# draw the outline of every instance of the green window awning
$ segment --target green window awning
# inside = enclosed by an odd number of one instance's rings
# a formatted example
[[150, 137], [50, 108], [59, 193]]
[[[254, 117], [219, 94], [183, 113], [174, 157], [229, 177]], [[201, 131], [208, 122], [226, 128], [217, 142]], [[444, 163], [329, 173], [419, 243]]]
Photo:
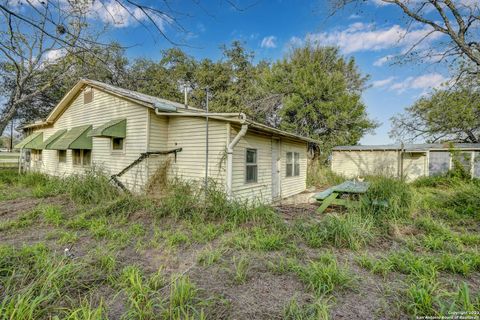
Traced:
[[112, 120], [92, 130], [89, 134], [89, 136], [94, 137], [108, 137], [125, 138], [126, 136], [126, 124], [127, 120], [125, 119], [115, 119], [117, 120]]
[[50, 143], [49, 149], [57, 150], [78, 149], [92, 149], [92, 138], [87, 134], [91, 131], [92, 125], [85, 125], [83, 126], [75, 127], [71, 129], [51, 144]]
[[15, 149], [19, 149], [23, 148], [24, 149], [42, 149], [41, 146], [43, 142], [43, 132], [34, 132], [25, 138], [20, 142], [14, 146]]
[[66, 129], [62, 129], [57, 131], [43, 142], [42, 145], [42, 149], [50, 149], [50, 145], [64, 135], [67, 131]]

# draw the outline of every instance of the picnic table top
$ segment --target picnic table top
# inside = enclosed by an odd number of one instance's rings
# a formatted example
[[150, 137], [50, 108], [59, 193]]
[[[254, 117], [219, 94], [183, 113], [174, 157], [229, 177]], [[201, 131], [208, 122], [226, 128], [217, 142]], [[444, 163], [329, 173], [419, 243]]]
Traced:
[[332, 188], [334, 192], [349, 193], [364, 193], [368, 190], [370, 183], [368, 182], [350, 181], [346, 181], [338, 185], [332, 187]]
[[366, 192], [367, 191], [370, 184], [369, 182], [347, 181], [345, 181], [345, 182], [318, 193], [317, 193], [313, 196], [318, 200], [322, 200], [329, 196], [331, 194], [335, 192], [336, 193], [346, 193], [361, 194]]

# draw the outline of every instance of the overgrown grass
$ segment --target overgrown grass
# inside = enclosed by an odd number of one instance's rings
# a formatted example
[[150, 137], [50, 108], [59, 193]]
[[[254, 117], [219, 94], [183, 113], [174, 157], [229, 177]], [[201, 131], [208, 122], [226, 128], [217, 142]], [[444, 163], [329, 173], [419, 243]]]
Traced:
[[313, 247], [320, 247], [329, 244], [339, 248], [347, 248], [357, 250], [364, 246], [373, 239], [374, 234], [372, 220], [368, 217], [363, 217], [357, 214], [348, 214], [343, 216], [333, 215], [327, 215], [321, 222], [311, 225], [301, 225], [298, 227], [298, 231], [308, 244]]
[[402, 181], [397, 179], [386, 177], [370, 177], [366, 179], [370, 182], [370, 186], [366, 194], [360, 197], [360, 205], [356, 209], [361, 216], [371, 217], [376, 221], [380, 223], [385, 223], [390, 220], [406, 218], [410, 217], [412, 206], [412, 200], [413, 198], [411, 188], [409, 185]]

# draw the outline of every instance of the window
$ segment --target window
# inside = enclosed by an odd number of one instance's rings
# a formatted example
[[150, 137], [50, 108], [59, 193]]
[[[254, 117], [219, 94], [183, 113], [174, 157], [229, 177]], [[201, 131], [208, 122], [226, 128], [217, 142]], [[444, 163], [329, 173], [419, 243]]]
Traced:
[[117, 150], [115, 151], [121, 150], [119, 151], [123, 150], [124, 146], [124, 138], [114, 138], [116, 137], [112, 138], [112, 150]]
[[38, 162], [42, 161], [42, 150], [34, 150], [36, 149], [32, 150], [32, 157], [33, 161], [40, 161]]
[[86, 104], [87, 104], [93, 101], [93, 91], [90, 87], [90, 89], [85, 89], [83, 92], [83, 103]]
[[297, 152], [287, 152], [286, 155], [286, 177], [299, 176], [300, 174], [300, 154]]
[[247, 149], [246, 152], [246, 183], [252, 183], [257, 182], [257, 175], [258, 171], [257, 160], [257, 150], [255, 149]]
[[298, 152], [294, 152], [294, 176], [299, 176], [300, 174], [300, 154]]
[[82, 163], [84, 166], [90, 166], [91, 164], [91, 150], [83, 150], [83, 154]]
[[66, 163], [66, 150], [58, 150], [57, 155], [58, 153], [58, 162], [61, 163]]
[[91, 164], [91, 150], [85, 150], [76, 149], [72, 150], [73, 165], [84, 166], [90, 166]]
[[81, 150], [77, 149], [73, 150], [72, 151], [72, 157], [73, 165], [81, 165]]

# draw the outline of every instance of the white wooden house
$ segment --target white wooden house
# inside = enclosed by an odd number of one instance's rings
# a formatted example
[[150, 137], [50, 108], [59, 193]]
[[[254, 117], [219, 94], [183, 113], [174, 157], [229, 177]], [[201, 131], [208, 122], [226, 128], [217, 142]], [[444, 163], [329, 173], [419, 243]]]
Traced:
[[150, 179], [161, 166], [169, 162], [168, 174], [189, 180], [204, 180], [208, 169], [208, 177], [224, 187], [230, 197], [270, 202], [302, 192], [306, 189], [307, 145], [314, 140], [266, 126], [250, 120], [242, 114], [224, 113], [208, 113], [208, 144], [207, 139], [207, 114], [202, 110], [91, 80], [84, 79], [78, 82], [62, 99], [44, 121], [24, 126], [28, 136], [15, 147], [24, 151], [25, 168], [58, 176], [80, 174], [92, 166], [100, 168], [110, 175], [117, 175], [143, 155], [149, 155], [117, 178], [128, 189], [135, 192], [142, 192]]

